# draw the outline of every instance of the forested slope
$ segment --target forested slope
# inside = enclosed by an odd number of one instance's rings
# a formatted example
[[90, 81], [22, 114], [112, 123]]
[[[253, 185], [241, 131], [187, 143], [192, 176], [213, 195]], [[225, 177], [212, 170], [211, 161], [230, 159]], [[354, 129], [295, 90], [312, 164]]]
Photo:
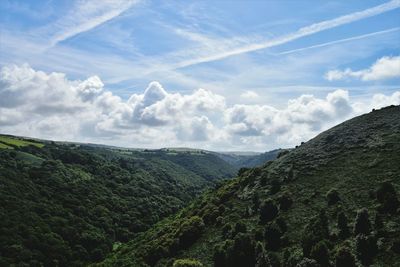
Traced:
[[99, 266], [173, 266], [224, 266], [228, 267], [279, 266], [400, 266], [400, 221], [398, 193], [400, 189], [400, 106], [391, 106], [344, 122], [261, 167], [241, 171], [238, 177], [227, 182], [214, 191], [205, 194], [177, 214], [164, 220], [111, 253]]
[[198, 152], [172, 153], [154, 150], [136, 151], [132, 150], [40, 141], [2, 135], [0, 139], [0, 266], [9, 266], [13, 264], [21, 266], [80, 266], [100, 260], [114, 247], [135, 237], [137, 233], [145, 230], [154, 223], [180, 209], [201, 192], [214, 186], [220, 179], [233, 177], [235, 169], [224, 161], [211, 154]]

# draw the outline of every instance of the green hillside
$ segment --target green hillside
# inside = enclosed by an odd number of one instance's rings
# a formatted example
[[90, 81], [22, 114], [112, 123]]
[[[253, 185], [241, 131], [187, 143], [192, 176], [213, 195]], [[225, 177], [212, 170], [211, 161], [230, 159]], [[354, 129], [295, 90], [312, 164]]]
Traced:
[[282, 149], [276, 149], [274, 150], [262, 153], [250, 155], [246, 155], [235, 153], [223, 152], [219, 153], [215, 153], [215, 156], [216, 155], [225, 161], [234, 166], [238, 168], [246, 167], [256, 167], [264, 164], [269, 161], [276, 159], [281, 152], [286, 153], [284, 152], [288, 150]]
[[159, 220], [177, 211], [206, 189], [212, 188], [222, 179], [232, 177], [236, 171], [232, 166], [214, 155], [207, 153], [170, 153], [163, 151], [140, 151], [84, 145], [31, 140], [12, 136], [0, 135], [0, 266], [77, 266], [81, 266], [91, 262], [100, 261], [114, 247], [133, 238]]
[[227, 182], [214, 191], [206, 193], [175, 215], [163, 220], [126, 244], [114, 250], [100, 266], [224, 266], [228, 267], [279, 266], [400, 266], [400, 220], [398, 194], [400, 187], [400, 106], [391, 106], [344, 122], [261, 167], [241, 171], [238, 177]]

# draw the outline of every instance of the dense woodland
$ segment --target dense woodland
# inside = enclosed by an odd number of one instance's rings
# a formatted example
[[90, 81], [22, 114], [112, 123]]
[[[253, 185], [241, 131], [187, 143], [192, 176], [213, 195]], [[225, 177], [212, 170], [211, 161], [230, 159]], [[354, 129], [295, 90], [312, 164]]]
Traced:
[[201, 192], [216, 185], [222, 179], [232, 177], [237, 170], [213, 154], [197, 151], [188, 152], [154, 151], [137, 151], [71, 144], [62, 144], [51, 142], [41, 142], [0, 135], [0, 266], [8, 266], [14, 264], [21, 266], [79, 266], [102, 260], [114, 247], [135, 237], [137, 233], [145, 230], [164, 217], [177, 211]]
[[400, 266], [400, 217], [399, 210], [400, 172], [400, 106], [391, 106], [350, 120], [331, 129], [292, 150], [281, 153], [277, 159], [262, 166], [250, 169], [241, 169], [237, 178], [227, 181], [215, 190], [204, 194], [178, 213], [161, 221], [147, 231], [140, 234], [130, 241], [114, 250], [99, 266], [170, 266], [261, 267], [272, 267], [378, 266]]

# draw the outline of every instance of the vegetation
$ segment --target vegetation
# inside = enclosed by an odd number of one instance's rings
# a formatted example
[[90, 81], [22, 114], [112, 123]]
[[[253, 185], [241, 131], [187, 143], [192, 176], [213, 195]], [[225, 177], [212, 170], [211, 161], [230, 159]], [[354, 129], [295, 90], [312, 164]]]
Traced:
[[[0, 266], [10, 266], [14, 264], [20, 266], [81, 266], [91, 262], [101, 261], [113, 249], [133, 238], [161, 219], [177, 211], [201, 192], [218, 184], [219, 180], [233, 176], [235, 169], [211, 153], [194, 153], [182, 152], [171, 154], [165, 151], [135, 151], [75, 144], [63, 144], [45, 141], [41, 142], [8, 136], [0, 136], [0, 144], [8, 144], [0, 152]], [[165, 246], [169, 246], [172, 252], [192, 244], [205, 230], [201, 217], [193, 216], [179, 227], [174, 234], [174, 239], [165, 240]], [[165, 251], [155, 248], [156, 255], [164, 256]]]
[[[253, 169], [244, 168], [240, 170], [238, 177], [221, 184], [216, 190], [205, 193], [175, 215], [163, 220], [115, 250], [97, 266], [171, 266], [176, 259], [195, 259], [205, 266], [345, 266], [397, 266], [400, 261], [400, 215], [396, 201], [400, 186], [400, 153], [400, 107], [388, 107], [350, 120], [331, 129], [290, 151], [283, 153], [275, 160]], [[182, 244], [180, 240], [181, 227], [192, 222], [195, 215], [197, 223], [193, 230], [195, 234], [190, 242]], [[157, 256], [150, 261], [148, 255]]]

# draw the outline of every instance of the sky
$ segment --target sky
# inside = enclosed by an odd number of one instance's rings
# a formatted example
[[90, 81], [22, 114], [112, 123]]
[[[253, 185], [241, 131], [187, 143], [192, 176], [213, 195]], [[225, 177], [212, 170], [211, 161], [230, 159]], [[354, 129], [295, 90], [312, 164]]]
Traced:
[[4, 133], [55, 140], [87, 142], [138, 148], [188, 147], [222, 151], [267, 151], [272, 149], [292, 147], [345, 120], [381, 107], [400, 104], [400, 0], [387, 1], [320, 1], [314, 0], [300, 1], [224, 1], [78, 0], [24, 0], [1, 0], [0, 5], [0, 133]]

